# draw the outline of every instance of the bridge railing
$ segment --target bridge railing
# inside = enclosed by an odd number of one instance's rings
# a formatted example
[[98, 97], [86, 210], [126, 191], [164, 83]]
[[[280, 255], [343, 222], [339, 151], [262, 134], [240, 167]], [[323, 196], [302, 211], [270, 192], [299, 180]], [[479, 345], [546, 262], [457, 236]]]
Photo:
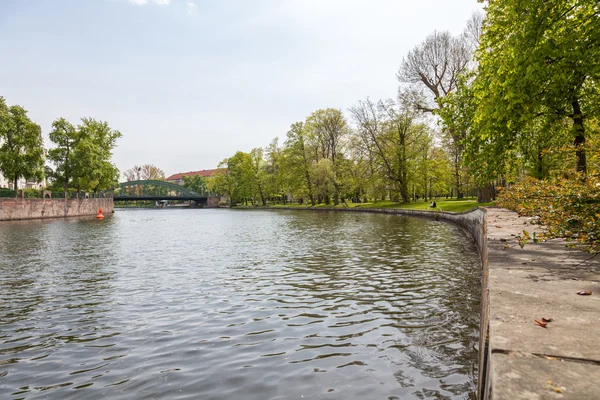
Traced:
[[207, 198], [214, 195], [210, 193], [197, 193], [183, 186], [175, 184], [170, 182], [154, 180], [138, 180], [136, 181], [130, 181], [121, 183], [119, 189], [114, 191], [114, 196], [121, 199], [130, 198], [135, 198], [139, 199], [144, 198], [155, 198], [159, 197], [167, 199], [188, 198]]

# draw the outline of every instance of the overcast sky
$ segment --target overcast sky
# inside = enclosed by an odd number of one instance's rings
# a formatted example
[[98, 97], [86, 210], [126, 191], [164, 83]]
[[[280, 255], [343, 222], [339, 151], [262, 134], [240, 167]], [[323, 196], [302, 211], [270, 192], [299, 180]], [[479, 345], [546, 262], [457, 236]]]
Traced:
[[55, 118], [64, 117], [76, 124], [82, 116], [104, 120], [123, 133], [113, 160], [122, 171], [136, 164], [154, 163], [169, 175], [177, 172], [214, 168], [219, 161], [239, 150], [245, 151], [267, 145], [277, 136], [282, 142], [290, 125], [320, 108], [340, 108], [345, 112], [360, 99], [394, 98], [397, 90], [396, 72], [404, 55], [434, 30], [446, 30], [459, 35], [473, 11], [482, 7], [474, 0], [145, 0], [0, 0], [0, 93], [9, 103], [25, 106], [33, 120], [42, 126], [47, 146], [47, 135]]

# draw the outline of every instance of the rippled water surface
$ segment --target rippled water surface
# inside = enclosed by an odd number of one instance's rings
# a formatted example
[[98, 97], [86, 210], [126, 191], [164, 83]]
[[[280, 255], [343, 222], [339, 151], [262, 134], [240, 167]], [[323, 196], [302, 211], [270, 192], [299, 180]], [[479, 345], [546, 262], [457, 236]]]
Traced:
[[477, 349], [480, 289], [478, 261], [471, 241], [459, 228], [446, 223], [388, 215], [288, 211], [181, 210], [123, 210], [104, 220], [78, 219], [0, 223], [0, 398], [109, 399], [357, 399], [468, 398], [472, 389]]

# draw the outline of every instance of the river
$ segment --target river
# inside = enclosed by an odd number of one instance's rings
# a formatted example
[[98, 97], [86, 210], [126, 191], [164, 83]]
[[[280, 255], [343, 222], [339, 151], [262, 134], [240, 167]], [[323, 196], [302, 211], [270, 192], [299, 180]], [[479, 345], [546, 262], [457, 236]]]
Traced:
[[145, 399], [346, 399], [469, 398], [475, 384], [480, 298], [480, 266], [472, 240], [459, 228], [448, 223], [391, 215], [324, 212], [205, 209], [117, 210], [115, 214], [101, 221], [90, 218], [0, 223], [0, 398], [5, 399]]

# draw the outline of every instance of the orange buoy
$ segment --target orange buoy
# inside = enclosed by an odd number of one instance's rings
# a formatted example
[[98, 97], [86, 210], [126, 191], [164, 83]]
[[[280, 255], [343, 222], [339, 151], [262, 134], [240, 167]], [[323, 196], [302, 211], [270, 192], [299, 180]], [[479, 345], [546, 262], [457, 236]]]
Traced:
[[102, 210], [103, 209], [99, 209], [98, 214], [96, 217], [98, 219], [103, 219], [104, 217]]

